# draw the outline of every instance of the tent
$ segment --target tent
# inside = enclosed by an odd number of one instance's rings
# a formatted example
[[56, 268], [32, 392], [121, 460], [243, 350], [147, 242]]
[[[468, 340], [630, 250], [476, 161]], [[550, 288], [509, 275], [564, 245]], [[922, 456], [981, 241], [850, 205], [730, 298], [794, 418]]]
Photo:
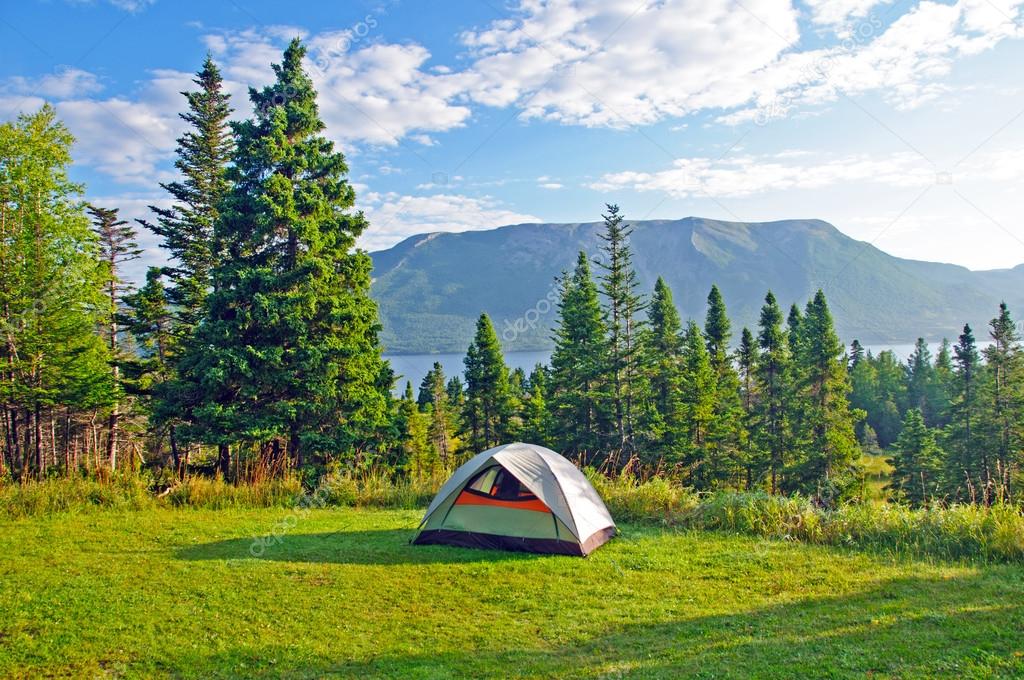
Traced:
[[616, 527], [605, 505], [591, 484], [575, 465], [557, 453], [544, 447], [525, 443], [514, 443], [496, 447], [480, 453], [458, 468], [429, 505], [413, 544], [439, 544], [557, 554], [585, 556], [604, 543], [616, 533]]

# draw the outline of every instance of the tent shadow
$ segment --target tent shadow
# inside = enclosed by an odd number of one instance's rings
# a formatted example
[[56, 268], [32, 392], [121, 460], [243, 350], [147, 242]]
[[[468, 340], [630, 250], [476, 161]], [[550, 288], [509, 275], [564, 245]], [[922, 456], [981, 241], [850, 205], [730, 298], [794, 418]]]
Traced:
[[279, 535], [243, 537], [185, 547], [176, 551], [175, 558], [192, 561], [213, 560], [244, 561], [261, 561], [374, 565], [424, 564], [452, 564], [482, 562], [490, 563], [527, 560], [550, 557], [536, 554], [430, 545], [412, 545], [411, 541], [416, 532], [411, 529], [340, 531], [303, 534], [283, 533]]

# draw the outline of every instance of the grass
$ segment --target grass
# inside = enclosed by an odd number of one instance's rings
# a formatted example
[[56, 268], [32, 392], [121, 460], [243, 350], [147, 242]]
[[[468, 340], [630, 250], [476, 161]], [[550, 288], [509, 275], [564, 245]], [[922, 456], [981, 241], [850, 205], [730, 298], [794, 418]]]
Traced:
[[1021, 677], [1024, 673], [1024, 569], [1021, 565], [882, 558], [878, 553], [724, 533], [669, 529], [648, 524], [623, 524], [621, 535], [586, 559], [540, 556], [407, 544], [420, 512], [367, 509], [182, 510], [162, 507], [0, 520], [0, 677], [391, 677], [414, 678], [481, 677], [899, 677]]

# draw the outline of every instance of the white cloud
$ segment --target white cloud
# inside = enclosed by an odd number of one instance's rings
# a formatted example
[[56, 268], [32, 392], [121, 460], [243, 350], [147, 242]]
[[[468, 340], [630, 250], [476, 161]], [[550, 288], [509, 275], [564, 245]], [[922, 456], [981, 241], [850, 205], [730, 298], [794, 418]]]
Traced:
[[103, 89], [98, 77], [92, 73], [81, 69], [70, 67], [60, 67], [53, 73], [44, 75], [37, 78], [28, 78], [19, 76], [10, 77], [4, 84], [4, 90], [27, 95], [35, 95], [52, 98], [67, 98], [97, 93]]
[[562, 189], [564, 185], [560, 183], [556, 182], [545, 182], [538, 185], [541, 188], [549, 190], [555, 190]]
[[812, 23], [833, 28], [843, 27], [851, 18], [859, 18], [866, 17], [871, 9], [881, 3], [889, 2], [893, 0], [804, 0], [811, 12]]
[[628, 189], [642, 192], [659, 191], [676, 198], [710, 196], [716, 198], [737, 198], [776, 192], [817, 189], [849, 183], [867, 183], [899, 188], [928, 186], [951, 182], [1010, 182], [1024, 178], [1024, 150], [1003, 151], [983, 155], [964, 164], [948, 174], [940, 172], [928, 161], [913, 152], [897, 153], [877, 157], [863, 154], [834, 157], [797, 150], [791, 150], [769, 155], [742, 155], [719, 160], [697, 157], [675, 159], [671, 168], [654, 172], [628, 171], [606, 174], [588, 187], [601, 191]]
[[359, 245], [368, 250], [377, 250], [389, 247], [412, 235], [437, 231], [456, 232], [483, 230], [510, 224], [540, 222], [539, 217], [514, 211], [492, 197], [485, 196], [480, 198], [444, 193], [427, 196], [417, 196], [369, 192], [359, 202], [371, 225], [361, 238]]

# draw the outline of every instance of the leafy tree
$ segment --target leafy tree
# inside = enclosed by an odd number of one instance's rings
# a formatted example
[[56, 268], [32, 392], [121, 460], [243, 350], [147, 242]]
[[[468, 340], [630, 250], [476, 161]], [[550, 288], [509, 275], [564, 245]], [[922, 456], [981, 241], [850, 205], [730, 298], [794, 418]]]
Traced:
[[227, 446], [235, 441], [269, 443], [276, 458], [283, 443], [292, 462], [301, 467], [307, 455], [341, 452], [354, 465], [365, 463], [371, 446], [390, 417], [390, 370], [380, 356], [378, 310], [369, 295], [371, 261], [365, 252], [354, 250], [355, 240], [367, 226], [362, 213], [352, 211], [355, 197], [344, 158], [324, 136], [312, 83], [301, 64], [306, 48], [297, 38], [288, 46], [281, 64], [274, 65], [276, 82], [260, 91], [249, 90], [256, 117], [234, 125], [237, 140], [231, 177], [232, 186], [216, 225], [215, 240], [224, 255], [212, 271], [213, 291], [208, 300], [208, 312], [186, 350], [182, 371], [191, 390], [186, 401], [189, 439], [219, 444], [221, 470], [228, 472]]
[[122, 391], [119, 367], [125, 358], [120, 347], [119, 322], [123, 297], [132, 287], [123, 277], [123, 268], [126, 263], [136, 259], [142, 254], [136, 240], [136, 232], [127, 221], [118, 219], [118, 210], [89, 206], [88, 211], [93, 221], [93, 228], [99, 247], [98, 255], [103, 264], [107, 301], [104, 312], [104, 325], [108, 346], [112, 360], [112, 382], [115, 392], [108, 419], [107, 458], [110, 470], [116, 469], [118, 447], [119, 401]]
[[558, 318], [554, 332], [555, 347], [552, 354], [549, 390], [549, 400], [552, 418], [552, 439], [563, 453], [572, 456], [582, 456], [590, 462], [600, 449], [602, 432], [605, 426], [605, 376], [602, 371], [605, 365], [605, 331], [597, 288], [591, 276], [587, 255], [580, 251], [573, 274], [560, 279], [560, 295], [558, 305]]
[[759, 448], [767, 454], [767, 463], [770, 474], [770, 491], [775, 494], [780, 490], [781, 476], [787, 462], [786, 453], [790, 446], [787, 400], [790, 391], [791, 369], [791, 357], [786, 335], [782, 329], [782, 314], [775, 297], [769, 290], [760, 314], [758, 343], [761, 351], [756, 366], [758, 401], [754, 412], [755, 440]]
[[466, 397], [463, 412], [463, 422], [468, 434], [467, 442], [474, 451], [482, 451], [503, 443], [509, 432], [514, 411], [514, 404], [509, 381], [509, 372], [504, 360], [497, 335], [487, 314], [481, 314], [477, 322], [475, 336], [465, 358]]
[[609, 204], [604, 218], [604, 231], [599, 236], [603, 243], [600, 249], [603, 257], [596, 264], [603, 273], [598, 277], [605, 300], [605, 315], [607, 330], [606, 374], [609, 378], [611, 407], [615, 425], [615, 441], [609, 442], [615, 462], [620, 454], [627, 460], [637, 452], [636, 432], [637, 424], [642, 421], [647, 394], [640, 365], [640, 338], [643, 325], [639, 315], [645, 305], [638, 288], [637, 276], [632, 264], [632, 252], [628, 240], [633, 231], [624, 221], [618, 206]]
[[921, 505], [934, 498], [941, 487], [942, 460], [943, 455], [936, 441], [934, 432], [927, 427], [920, 410], [912, 407], [906, 414], [900, 436], [894, 445], [894, 454], [890, 461], [894, 469], [891, 483], [888, 488], [894, 492], [899, 498], [915, 505]]

